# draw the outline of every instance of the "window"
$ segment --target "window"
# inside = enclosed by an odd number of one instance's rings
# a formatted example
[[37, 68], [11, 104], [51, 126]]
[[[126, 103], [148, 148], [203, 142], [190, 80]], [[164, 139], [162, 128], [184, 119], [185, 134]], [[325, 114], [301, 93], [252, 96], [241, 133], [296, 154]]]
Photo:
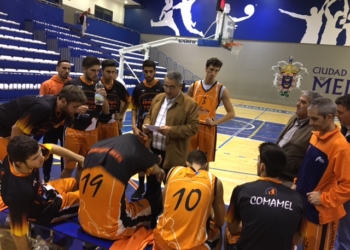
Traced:
[[95, 17], [111, 22], [112, 22], [113, 18], [113, 12], [107, 9], [101, 7], [97, 5], [95, 5]]

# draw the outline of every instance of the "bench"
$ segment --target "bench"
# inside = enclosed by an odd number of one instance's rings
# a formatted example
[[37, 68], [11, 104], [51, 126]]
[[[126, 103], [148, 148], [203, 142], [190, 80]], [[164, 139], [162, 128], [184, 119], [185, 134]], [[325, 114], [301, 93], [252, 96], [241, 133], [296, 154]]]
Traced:
[[[108, 249], [113, 245], [114, 241], [106, 240], [92, 236], [84, 232], [79, 224], [78, 217], [74, 217], [69, 220], [65, 220], [55, 223], [47, 225], [40, 225], [32, 224], [34, 225], [45, 229], [50, 230], [50, 234], [52, 237], [54, 232], [63, 234], [64, 235], [71, 237], [80, 241], [89, 243], [105, 249]], [[8, 209], [6, 209], [0, 212], [4, 213], [8, 214], [9, 213]]]

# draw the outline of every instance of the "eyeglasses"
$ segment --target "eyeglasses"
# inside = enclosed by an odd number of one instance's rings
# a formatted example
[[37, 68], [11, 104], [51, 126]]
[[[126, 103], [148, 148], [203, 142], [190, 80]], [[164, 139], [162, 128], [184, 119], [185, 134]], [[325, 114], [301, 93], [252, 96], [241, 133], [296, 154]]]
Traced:
[[163, 85], [163, 87], [165, 90], [169, 89], [171, 91], [175, 90], [177, 88], [175, 86], [171, 86]]

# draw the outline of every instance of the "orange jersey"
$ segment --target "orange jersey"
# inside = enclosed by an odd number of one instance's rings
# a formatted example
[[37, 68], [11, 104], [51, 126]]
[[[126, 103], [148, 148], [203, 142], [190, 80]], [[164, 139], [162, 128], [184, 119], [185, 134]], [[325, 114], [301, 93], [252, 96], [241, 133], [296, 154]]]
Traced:
[[[82, 173], [79, 187], [80, 197], [79, 220], [84, 231], [94, 236], [107, 239], [114, 239], [120, 226], [122, 224], [120, 220], [121, 214], [120, 212], [121, 208], [121, 201], [124, 197], [125, 186], [122, 182], [115, 178], [103, 167], [99, 166], [100, 167], [86, 168]], [[90, 209], [97, 206], [101, 209]], [[110, 192], [113, 190], [118, 190], [114, 192]]]
[[199, 170], [197, 173], [193, 168], [187, 167], [174, 167], [169, 173], [165, 191], [164, 204], [164, 212], [159, 218], [157, 227], [155, 230], [155, 234], [159, 235], [167, 244], [170, 249], [191, 249], [204, 245], [208, 237], [207, 232], [207, 222], [210, 215], [215, 193], [216, 176], [205, 170]]
[[221, 101], [221, 99], [220, 95], [223, 85], [217, 82], [216, 82], [206, 91], [203, 87], [203, 82], [201, 81], [196, 81], [193, 85], [193, 97], [195, 101], [196, 101], [199, 107], [199, 113], [200, 121], [201, 123], [205, 123], [205, 119], [210, 117], [215, 119], [216, 117], [216, 110], [219, 105]]
[[143, 223], [150, 220], [151, 208], [148, 201], [145, 198], [137, 202], [128, 202], [125, 196], [125, 190], [128, 184], [129, 179], [138, 172], [151, 172], [153, 165], [159, 161], [158, 156], [150, 152], [147, 148], [143, 146], [139, 139], [134, 134], [127, 134], [107, 139], [94, 144], [85, 157], [84, 168], [81, 175], [79, 187], [80, 198], [79, 219], [81, 225], [84, 231], [91, 235], [105, 239], [116, 240], [126, 237], [131, 236], [135, 229]]

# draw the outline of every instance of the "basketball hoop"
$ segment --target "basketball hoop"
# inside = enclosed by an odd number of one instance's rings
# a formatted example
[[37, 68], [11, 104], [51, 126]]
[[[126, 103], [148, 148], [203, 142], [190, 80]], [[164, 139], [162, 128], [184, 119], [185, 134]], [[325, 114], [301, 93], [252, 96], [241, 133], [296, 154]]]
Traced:
[[239, 53], [241, 50], [243, 46], [243, 44], [239, 43], [231, 42], [227, 42], [225, 45], [225, 47], [229, 48], [231, 50], [231, 54], [234, 55], [238, 58]]

